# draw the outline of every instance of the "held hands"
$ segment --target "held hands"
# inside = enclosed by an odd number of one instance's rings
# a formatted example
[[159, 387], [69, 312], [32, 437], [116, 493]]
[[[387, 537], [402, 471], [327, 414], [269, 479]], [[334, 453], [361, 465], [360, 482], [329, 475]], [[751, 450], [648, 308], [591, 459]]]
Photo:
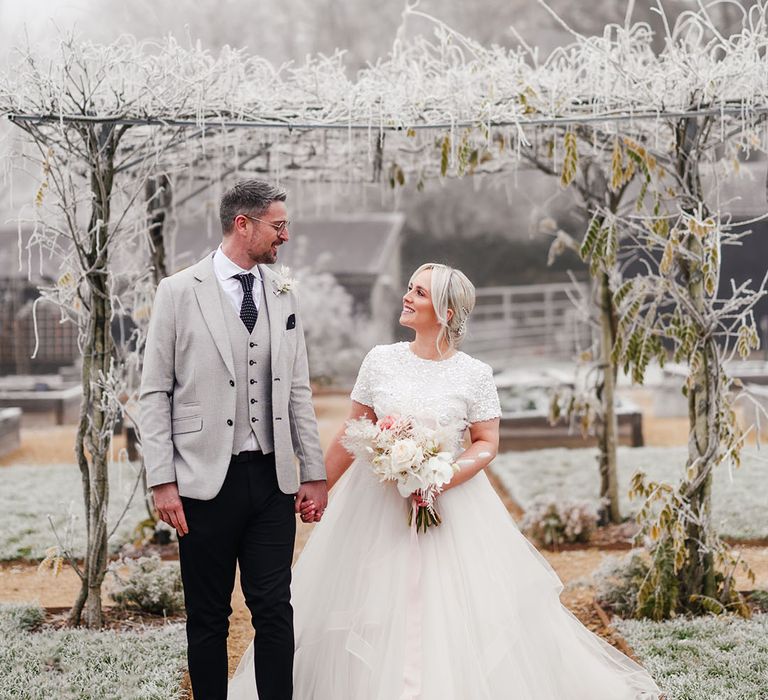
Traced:
[[300, 514], [301, 520], [306, 523], [319, 522], [327, 505], [328, 498], [327, 481], [313, 481], [302, 483], [298, 492], [295, 498], [295, 506], [296, 512]]
[[155, 507], [161, 520], [171, 526], [176, 530], [178, 537], [182, 537], [189, 532], [182, 504], [177, 485], [175, 482], [171, 482], [152, 487], [152, 494]]

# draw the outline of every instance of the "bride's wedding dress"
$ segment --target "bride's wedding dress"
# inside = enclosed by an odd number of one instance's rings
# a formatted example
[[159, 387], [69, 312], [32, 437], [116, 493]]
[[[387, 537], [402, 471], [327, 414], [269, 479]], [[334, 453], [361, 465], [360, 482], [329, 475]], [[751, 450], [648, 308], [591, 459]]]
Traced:
[[[416, 536], [407, 526], [408, 503], [391, 483], [379, 483], [367, 464], [355, 461], [339, 481], [322, 522], [315, 527], [294, 569], [292, 594], [296, 634], [294, 700], [656, 700], [661, 692], [644, 669], [583, 626], [558, 600], [563, 585], [545, 558], [524, 538], [483, 472], [438, 498], [442, 524]], [[469, 423], [493, 419], [501, 413], [489, 366], [460, 352], [442, 361], [424, 360], [413, 354], [406, 342], [371, 349], [361, 368], [351, 399], [372, 407], [378, 417], [397, 413], [457, 426], [457, 439]], [[243, 657], [230, 684], [229, 700], [256, 700], [252, 645]]]

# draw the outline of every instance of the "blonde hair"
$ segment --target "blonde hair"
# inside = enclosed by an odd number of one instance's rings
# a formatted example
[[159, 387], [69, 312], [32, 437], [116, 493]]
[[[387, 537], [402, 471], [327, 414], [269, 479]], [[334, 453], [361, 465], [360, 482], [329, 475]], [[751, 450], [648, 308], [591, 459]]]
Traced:
[[[471, 281], [460, 270], [438, 263], [424, 263], [411, 275], [410, 284], [417, 275], [426, 270], [432, 270], [430, 290], [433, 307], [441, 327], [436, 343], [438, 351], [442, 355], [441, 346], [444, 340], [450, 348], [457, 348], [466, 334], [467, 320], [475, 305], [475, 288]], [[448, 313], [449, 308], [453, 312], [449, 320]]]

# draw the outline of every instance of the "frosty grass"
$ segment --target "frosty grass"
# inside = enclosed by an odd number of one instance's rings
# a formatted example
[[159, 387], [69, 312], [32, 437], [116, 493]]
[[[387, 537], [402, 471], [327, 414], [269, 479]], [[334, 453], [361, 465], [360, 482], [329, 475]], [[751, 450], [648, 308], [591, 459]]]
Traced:
[[[80, 472], [75, 464], [44, 466], [12, 466], [0, 468], [0, 560], [43, 558], [47, 549], [57, 543], [47, 517], [51, 514], [59, 535], [75, 556], [83, 556], [85, 544], [84, 508]], [[110, 467], [110, 498], [108, 518], [110, 532], [128, 500], [137, 476], [137, 464], [119, 463]], [[110, 542], [112, 552], [131, 538], [133, 531], [140, 522], [148, 517], [142, 496], [142, 485], [141, 483], [125, 516]], [[66, 535], [71, 528], [71, 536]]]
[[766, 700], [768, 696], [768, 614], [760, 614], [748, 621], [734, 616], [706, 617], [673, 620], [659, 623], [647, 620], [622, 620], [614, 618], [614, 625], [630, 645], [644, 666], [671, 700]]
[[179, 700], [183, 698], [181, 682], [185, 665], [185, 637], [183, 624], [174, 623], [138, 631], [92, 631], [81, 629], [37, 629], [43, 615], [42, 610], [34, 605], [0, 605], [0, 635], [4, 641], [0, 645], [0, 698], [14, 698], [20, 700], [104, 700], [108, 698], [118, 700]]
[[[554, 448], [524, 452], [508, 452], [498, 456], [491, 468], [519, 504], [526, 510], [537, 497], [550, 496], [565, 499], [585, 499], [597, 504], [599, 496], [599, 477], [596, 448], [576, 449]], [[721, 535], [741, 539], [768, 538], [768, 462], [768, 448], [758, 452], [754, 449], [744, 449], [742, 457], [742, 467], [733, 470], [733, 479], [731, 483], [727, 467], [723, 465], [714, 468], [713, 517]], [[640, 448], [618, 447], [618, 466], [620, 507], [624, 515], [634, 514], [638, 506], [637, 500], [630, 504], [627, 494], [632, 474], [642, 468], [650, 479], [667, 481], [677, 484], [683, 472], [686, 454], [686, 447], [644, 447]]]

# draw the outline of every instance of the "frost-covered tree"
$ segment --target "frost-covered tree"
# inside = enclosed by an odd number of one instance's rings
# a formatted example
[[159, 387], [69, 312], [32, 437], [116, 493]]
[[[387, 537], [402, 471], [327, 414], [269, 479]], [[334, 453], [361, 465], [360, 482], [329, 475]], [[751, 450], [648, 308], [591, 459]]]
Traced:
[[[549, 261], [567, 249], [577, 251], [587, 264], [593, 282], [590, 299], [582, 304], [582, 313], [597, 330], [593, 335], [593, 345], [582, 352], [578, 360], [588, 366], [588, 380], [584, 389], [553, 392], [550, 404], [550, 421], [555, 423], [562, 415], [572, 423], [578, 421], [584, 434], [595, 430], [599, 449], [598, 461], [600, 477], [600, 522], [620, 523], [622, 519], [619, 504], [617, 461], [618, 427], [616, 411], [617, 364], [611, 357], [616, 338], [617, 315], [611, 290], [621, 275], [618, 253], [619, 233], [611, 218], [616, 216], [636, 173], [633, 163], [625, 167], [613, 157], [609, 163], [605, 157], [607, 142], [614, 141], [614, 153], [622, 151], [616, 138], [585, 125], [573, 130], [552, 130], [543, 149], [533, 147], [525, 150], [526, 158], [542, 171], [558, 176], [562, 185], [575, 190], [587, 222], [585, 239], [581, 244], [562, 230], [557, 232], [550, 248]], [[589, 243], [594, 241], [590, 231], [607, 230], [605, 254], [598, 254]], [[566, 154], [558, 173], [552, 162], [555, 142], [560, 139]]]
[[[152, 46], [125, 39], [105, 46], [63, 41], [58, 59], [50, 63], [32, 52], [0, 82], [0, 107], [28, 136], [26, 154], [32, 157], [40, 183], [30, 244], [62, 262], [58, 285], [42, 290], [80, 330], [84, 352], [84, 398], [78, 445], [90, 540], [75, 620], [85, 600], [89, 625], [100, 623], [100, 587], [106, 555], [103, 516], [108, 490], [106, 472], [119, 366], [108, 323], [118, 310], [146, 315], [154, 282], [142, 264], [147, 258], [147, 227], [157, 212], [150, 203], [166, 189], [147, 185], [147, 179], [171, 178], [176, 203], [226, 173], [349, 185], [371, 181], [395, 188], [451, 177], [502, 177], [515, 169], [532, 143], [553, 132], [550, 168], [571, 182], [581, 154], [574, 146], [579, 128], [590, 125], [593, 156], [639, 171], [636, 214], [599, 206], [581, 248], [609, 271], [619, 228], [633, 237], [633, 256], [647, 271], [617, 287], [609, 273], [606, 283], [619, 310], [612, 360], [626, 365], [640, 381], [651, 356], [663, 357], [662, 339], [667, 337], [690, 368], [691, 450], [685, 478], [679, 487], [634, 484], [647, 500], [641, 513], [653, 553], [671, 552], [672, 574], [685, 607], [707, 601], [728, 554], [708, 519], [712, 467], [725, 460], [737, 460], [742, 440], [731, 417], [733, 385], [724, 380], [720, 364], [729, 351], [748, 352], [756, 340], [750, 309], [762, 292], [737, 289], [730, 299], [715, 301], [721, 247], [727, 240], [728, 212], [709, 209], [699, 182], [703, 169], [718, 168], [739, 149], [766, 149], [763, 106], [768, 100], [768, 79], [763, 58], [768, 45], [767, 8], [761, 0], [741, 17], [741, 33], [725, 39], [711, 18], [712, 6], [686, 15], [669, 31], [662, 52], [654, 52], [651, 28], [644, 22], [607, 27], [599, 36], [574, 35], [574, 42], [544, 59], [523, 44], [513, 49], [478, 44], [408, 6], [406, 21], [430, 22], [431, 36], [398, 31], [391, 53], [351, 76], [341, 54], [310, 56], [303, 64], [281, 69], [260, 56], [227, 49], [214, 56], [197, 47], [183, 49], [171, 39]], [[658, 494], [670, 494], [657, 514], [652, 507]]]
[[313, 381], [320, 383], [329, 383], [338, 378], [348, 379], [354, 376], [370, 344], [371, 338], [370, 326], [363, 317], [355, 314], [353, 299], [331, 273], [314, 271], [310, 267], [296, 270], [296, 275], [299, 282], [298, 292], [307, 343], [310, 374]]
[[[102, 625], [101, 588], [107, 566], [107, 507], [109, 496], [108, 466], [114, 424], [123, 407], [120, 402], [128, 375], [136, 374], [137, 350], [142, 347], [142, 318], [150, 304], [155, 281], [145, 265], [152, 223], [146, 219], [145, 205], [153, 211], [162, 203], [163, 188], [156, 186], [157, 173], [183, 169], [184, 164], [195, 159], [183, 130], [163, 127], [147, 129], [131, 123], [117, 123], [115, 119], [131, 109], [146, 109], [155, 100], [167, 110], [185, 110], [195, 87], [203, 92], [216, 77], [206, 70], [207, 55], [183, 50], [170, 41], [160, 56], [147, 57], [147, 47], [128, 40], [102, 47], [66, 40], [62, 41], [59, 56], [45, 61], [28, 52], [1, 85], [0, 97], [13, 122], [29, 136], [21, 155], [40, 180], [31, 215], [32, 233], [24, 243], [30, 252], [51, 258], [60, 267], [56, 284], [40, 289], [41, 297], [58, 305], [64, 322], [76, 324], [83, 359], [82, 374], [83, 395], [75, 448], [83, 486], [87, 547], [82, 567], [69, 557], [81, 580], [81, 591], [71, 611], [70, 622], [78, 625], [84, 612], [87, 626], [98, 627]], [[127, 319], [134, 330], [119, 343], [113, 329], [118, 318]], [[112, 108], [112, 118], [100, 117], [107, 103]]]

